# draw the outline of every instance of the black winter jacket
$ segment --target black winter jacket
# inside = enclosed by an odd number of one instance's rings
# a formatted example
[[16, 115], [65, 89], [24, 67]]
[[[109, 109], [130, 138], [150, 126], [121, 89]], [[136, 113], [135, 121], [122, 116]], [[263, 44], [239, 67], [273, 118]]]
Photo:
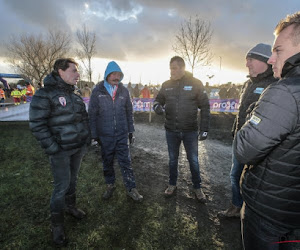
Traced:
[[89, 104], [89, 114], [91, 133], [92, 138], [95, 139], [99, 138], [99, 136], [120, 136], [125, 134], [134, 132], [133, 117], [133, 109], [131, 101], [128, 90], [124, 87], [122, 83], [119, 83], [114, 102], [104, 85], [104, 81], [101, 81], [95, 88], [92, 93]]
[[[161, 88], [154, 102], [154, 106], [158, 104], [164, 106], [165, 110], [165, 126], [166, 130], [177, 132], [184, 132], [195, 131], [199, 130], [209, 132], [210, 107], [209, 102], [203, 86], [201, 81], [193, 77], [190, 73], [186, 72], [186, 73], [181, 79], [177, 80], [169, 80], [163, 83]], [[201, 114], [200, 125], [198, 126], [197, 118], [198, 112], [198, 108], [201, 109]]]
[[254, 108], [251, 117], [237, 134], [234, 141], [234, 152], [239, 162], [251, 165], [245, 169], [242, 181], [242, 196], [248, 207], [261, 216], [273, 223], [289, 229], [300, 228], [300, 53], [288, 59], [284, 66], [281, 80], [273, 84], [264, 92]]
[[235, 119], [232, 130], [233, 134], [236, 134], [241, 128], [244, 124], [245, 123], [248, 112], [247, 111], [251, 104], [255, 103], [259, 98], [263, 91], [272, 83], [276, 81], [276, 80], [273, 76], [273, 72], [271, 66], [269, 66], [267, 70], [256, 77], [250, 77], [250, 79], [244, 83], [240, 93], [239, 111]]
[[88, 115], [84, 104], [82, 98], [73, 93], [75, 87], [66, 83], [59, 77], [56, 77], [51, 74], [44, 79], [44, 87], [38, 90], [33, 97], [30, 106], [29, 117], [31, 130], [47, 154], [51, 155], [63, 150], [69, 150], [82, 147], [84, 144], [89, 143], [90, 137], [88, 119]]

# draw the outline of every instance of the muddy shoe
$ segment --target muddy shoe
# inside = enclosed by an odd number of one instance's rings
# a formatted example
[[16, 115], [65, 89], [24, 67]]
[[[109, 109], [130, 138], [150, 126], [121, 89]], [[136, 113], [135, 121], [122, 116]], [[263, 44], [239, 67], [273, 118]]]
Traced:
[[168, 185], [168, 186], [164, 193], [166, 197], [170, 197], [174, 195], [176, 190], [177, 190], [177, 187], [173, 185]]
[[229, 208], [227, 210], [219, 212], [218, 215], [221, 216], [229, 218], [240, 218], [240, 212], [241, 208], [239, 207], [234, 206], [236, 205], [231, 204]]
[[133, 199], [133, 200], [138, 201], [142, 201], [143, 197], [143, 196], [139, 194], [138, 190], [135, 188], [133, 188], [129, 191], [127, 191], [127, 195]]
[[110, 199], [112, 196], [115, 189], [116, 188], [114, 184], [107, 184], [107, 188], [103, 195], [102, 196], [103, 199], [106, 200]]
[[194, 189], [194, 191], [196, 198], [199, 202], [204, 203], [206, 200], [205, 194], [203, 192], [201, 188], [197, 189]]

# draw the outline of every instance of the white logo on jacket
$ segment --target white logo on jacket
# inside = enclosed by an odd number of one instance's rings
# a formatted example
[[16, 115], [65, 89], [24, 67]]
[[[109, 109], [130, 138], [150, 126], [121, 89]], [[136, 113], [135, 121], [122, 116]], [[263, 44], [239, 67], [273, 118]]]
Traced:
[[66, 105], [66, 101], [65, 97], [59, 97], [59, 101], [61, 105], [65, 107]]
[[186, 91], [191, 91], [193, 87], [191, 86], [184, 86], [183, 90], [184, 89]]

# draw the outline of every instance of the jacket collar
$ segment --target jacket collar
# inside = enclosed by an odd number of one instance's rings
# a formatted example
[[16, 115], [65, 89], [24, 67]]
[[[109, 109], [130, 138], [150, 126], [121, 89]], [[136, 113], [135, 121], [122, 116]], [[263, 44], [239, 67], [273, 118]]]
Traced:
[[288, 59], [285, 63], [282, 70], [281, 76], [282, 78], [294, 75], [300, 75], [300, 52], [299, 52]]
[[262, 81], [264, 79], [269, 77], [273, 75], [273, 73], [271, 65], [269, 65], [267, 70], [264, 72], [260, 74], [259, 74], [255, 77], [250, 77], [251, 81], [255, 83], [258, 82]]

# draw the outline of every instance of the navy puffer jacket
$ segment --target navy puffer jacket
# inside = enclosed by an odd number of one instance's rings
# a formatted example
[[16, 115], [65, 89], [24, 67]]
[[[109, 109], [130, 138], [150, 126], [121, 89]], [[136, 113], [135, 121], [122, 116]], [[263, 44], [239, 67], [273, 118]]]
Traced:
[[300, 228], [300, 53], [288, 59], [283, 68], [281, 80], [273, 84], [262, 94], [253, 111], [250, 118], [236, 135], [234, 142], [234, 152], [239, 162], [250, 165], [244, 171], [242, 179], [242, 196], [248, 207], [261, 216], [273, 223], [286, 228], [291, 229]]
[[38, 90], [33, 97], [30, 106], [29, 117], [31, 130], [47, 154], [51, 155], [63, 150], [69, 150], [79, 148], [90, 141], [90, 136], [88, 120], [88, 116], [83, 99], [74, 93], [74, 86], [67, 84], [58, 76], [51, 74], [44, 79], [44, 87]]
[[[130, 133], [134, 132], [133, 117], [133, 109], [130, 97], [129, 92], [120, 81], [116, 94], [114, 101], [112, 97], [109, 93], [104, 85], [104, 81], [101, 81], [95, 88], [92, 93], [89, 104], [89, 115], [91, 132], [91, 136], [94, 140], [102, 136], [119, 136]], [[122, 72], [118, 65], [112, 61], [108, 66], [105, 72], [105, 80], [109, 74], [113, 72]]]

